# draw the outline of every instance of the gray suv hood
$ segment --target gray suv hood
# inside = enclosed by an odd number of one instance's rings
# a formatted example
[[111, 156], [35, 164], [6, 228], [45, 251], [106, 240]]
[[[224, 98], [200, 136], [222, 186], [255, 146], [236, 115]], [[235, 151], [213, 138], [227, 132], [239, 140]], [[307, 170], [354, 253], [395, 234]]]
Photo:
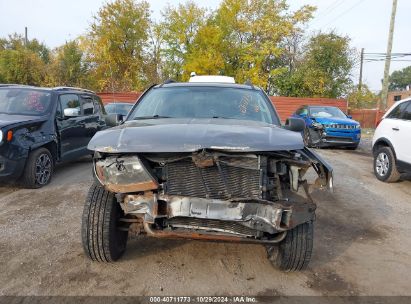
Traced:
[[171, 118], [167, 119], [149, 119], [126, 122], [120, 126], [98, 132], [91, 140], [88, 146], [88, 150], [110, 153], [131, 153], [192, 152], [205, 149], [239, 152], [292, 150], [303, 149], [304, 145], [301, 134], [283, 129], [274, 125], [251, 121], [228, 119], [182, 119]]

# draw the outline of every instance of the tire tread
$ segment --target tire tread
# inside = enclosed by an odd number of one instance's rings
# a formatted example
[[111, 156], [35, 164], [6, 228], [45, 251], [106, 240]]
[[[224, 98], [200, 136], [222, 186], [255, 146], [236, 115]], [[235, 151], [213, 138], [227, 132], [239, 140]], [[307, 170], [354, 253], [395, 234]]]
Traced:
[[[394, 183], [400, 180], [401, 174], [398, 170], [396, 164], [396, 158], [391, 148], [386, 146], [383, 146], [378, 148], [374, 155], [374, 172], [376, 177], [380, 180], [389, 183]], [[376, 159], [379, 153], [382, 153], [380, 152], [385, 152], [390, 160], [390, 164], [389, 173], [385, 176], [387, 177], [381, 177], [376, 171]]]
[[278, 252], [276, 260], [270, 259], [280, 270], [288, 272], [294, 271], [298, 271], [306, 269], [308, 265], [311, 258], [312, 251], [313, 237], [313, 222], [307, 222], [296, 227], [288, 231], [286, 236], [284, 240], [280, 243]]
[[[106, 262], [112, 262], [118, 259], [123, 254], [127, 240], [127, 232], [120, 232], [120, 236], [121, 240], [118, 240], [116, 223], [117, 219], [116, 216], [120, 209], [115, 199], [114, 194], [104, 189], [104, 187], [94, 182], [88, 193], [84, 207], [82, 218], [82, 238], [83, 248], [87, 256], [93, 261]], [[117, 241], [126, 242], [123, 244], [124, 249], [119, 249], [115, 246]]]

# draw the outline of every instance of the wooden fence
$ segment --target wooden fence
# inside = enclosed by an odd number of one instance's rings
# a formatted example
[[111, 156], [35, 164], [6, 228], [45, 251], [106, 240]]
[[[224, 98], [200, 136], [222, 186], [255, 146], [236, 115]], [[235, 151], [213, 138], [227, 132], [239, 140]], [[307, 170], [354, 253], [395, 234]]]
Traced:
[[[339, 108], [344, 112], [352, 115], [355, 120], [359, 121], [363, 128], [375, 128], [375, 122], [382, 117], [383, 112], [376, 113], [378, 112], [376, 110], [360, 109], [351, 109], [347, 110], [347, 104], [346, 100], [342, 99], [316, 98], [303, 98], [291, 97], [271, 96], [270, 99], [276, 108], [280, 118], [283, 122], [295, 112], [301, 105], [321, 105], [334, 106]], [[98, 93], [104, 104], [112, 102], [122, 102], [135, 103], [141, 94], [140, 92], [121, 92], [117, 93]], [[375, 119], [377, 115], [378, 119]]]
[[[384, 113], [376, 110], [364, 109], [347, 109], [347, 104], [346, 100], [342, 99], [316, 98], [303, 98], [291, 97], [271, 96], [270, 99], [275, 106], [283, 122], [295, 112], [301, 105], [321, 105], [334, 106], [340, 108], [343, 112], [347, 113], [360, 123], [363, 128], [374, 128], [376, 122], [381, 118]], [[120, 92], [118, 93], [98, 93], [104, 104], [116, 101], [117, 102], [122, 102], [135, 103], [141, 94], [140, 92]]]
[[118, 102], [135, 103], [138, 98], [141, 94], [140, 92], [120, 92], [116, 93], [97, 93], [98, 95], [102, 100], [103, 104], [105, 104], [113, 102]]
[[381, 119], [384, 114], [384, 112], [383, 111], [379, 111], [375, 109], [349, 109], [348, 112], [353, 118], [353, 119], [361, 123], [362, 128], [375, 128], [376, 122], [377, 122]]

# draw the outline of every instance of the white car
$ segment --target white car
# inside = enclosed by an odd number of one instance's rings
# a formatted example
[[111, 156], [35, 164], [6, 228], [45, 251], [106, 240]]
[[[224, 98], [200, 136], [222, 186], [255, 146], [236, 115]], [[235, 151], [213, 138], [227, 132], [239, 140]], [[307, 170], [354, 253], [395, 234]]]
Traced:
[[386, 182], [395, 182], [399, 180], [401, 173], [411, 173], [411, 98], [396, 102], [383, 117], [376, 129], [373, 139], [374, 171], [376, 177], [380, 180]]

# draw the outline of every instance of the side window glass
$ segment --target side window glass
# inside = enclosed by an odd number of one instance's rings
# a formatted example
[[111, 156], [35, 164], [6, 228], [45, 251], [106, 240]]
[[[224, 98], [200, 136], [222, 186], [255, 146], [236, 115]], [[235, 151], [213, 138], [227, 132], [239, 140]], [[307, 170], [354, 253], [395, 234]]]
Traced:
[[403, 113], [402, 119], [409, 121], [411, 121], [411, 102], [406, 102], [407, 106]]
[[79, 116], [80, 114], [80, 101], [78, 95], [74, 94], [63, 94], [65, 95], [60, 95], [59, 99], [60, 101], [60, 108], [62, 112], [63, 113], [59, 113], [61, 117], [62, 116], [67, 112], [69, 112], [65, 109], [70, 109], [69, 111], [72, 115], [70, 116]]
[[86, 116], [91, 115], [93, 115], [95, 112], [94, 104], [93, 100], [91, 96], [82, 96], [82, 114]]
[[396, 107], [387, 117], [387, 118], [400, 119], [401, 117], [401, 115], [405, 109], [405, 108], [407, 105], [407, 103], [402, 103]]
[[104, 110], [104, 106], [103, 108], [101, 100], [98, 96], [93, 96], [94, 108], [94, 113], [99, 113], [106, 114]]

